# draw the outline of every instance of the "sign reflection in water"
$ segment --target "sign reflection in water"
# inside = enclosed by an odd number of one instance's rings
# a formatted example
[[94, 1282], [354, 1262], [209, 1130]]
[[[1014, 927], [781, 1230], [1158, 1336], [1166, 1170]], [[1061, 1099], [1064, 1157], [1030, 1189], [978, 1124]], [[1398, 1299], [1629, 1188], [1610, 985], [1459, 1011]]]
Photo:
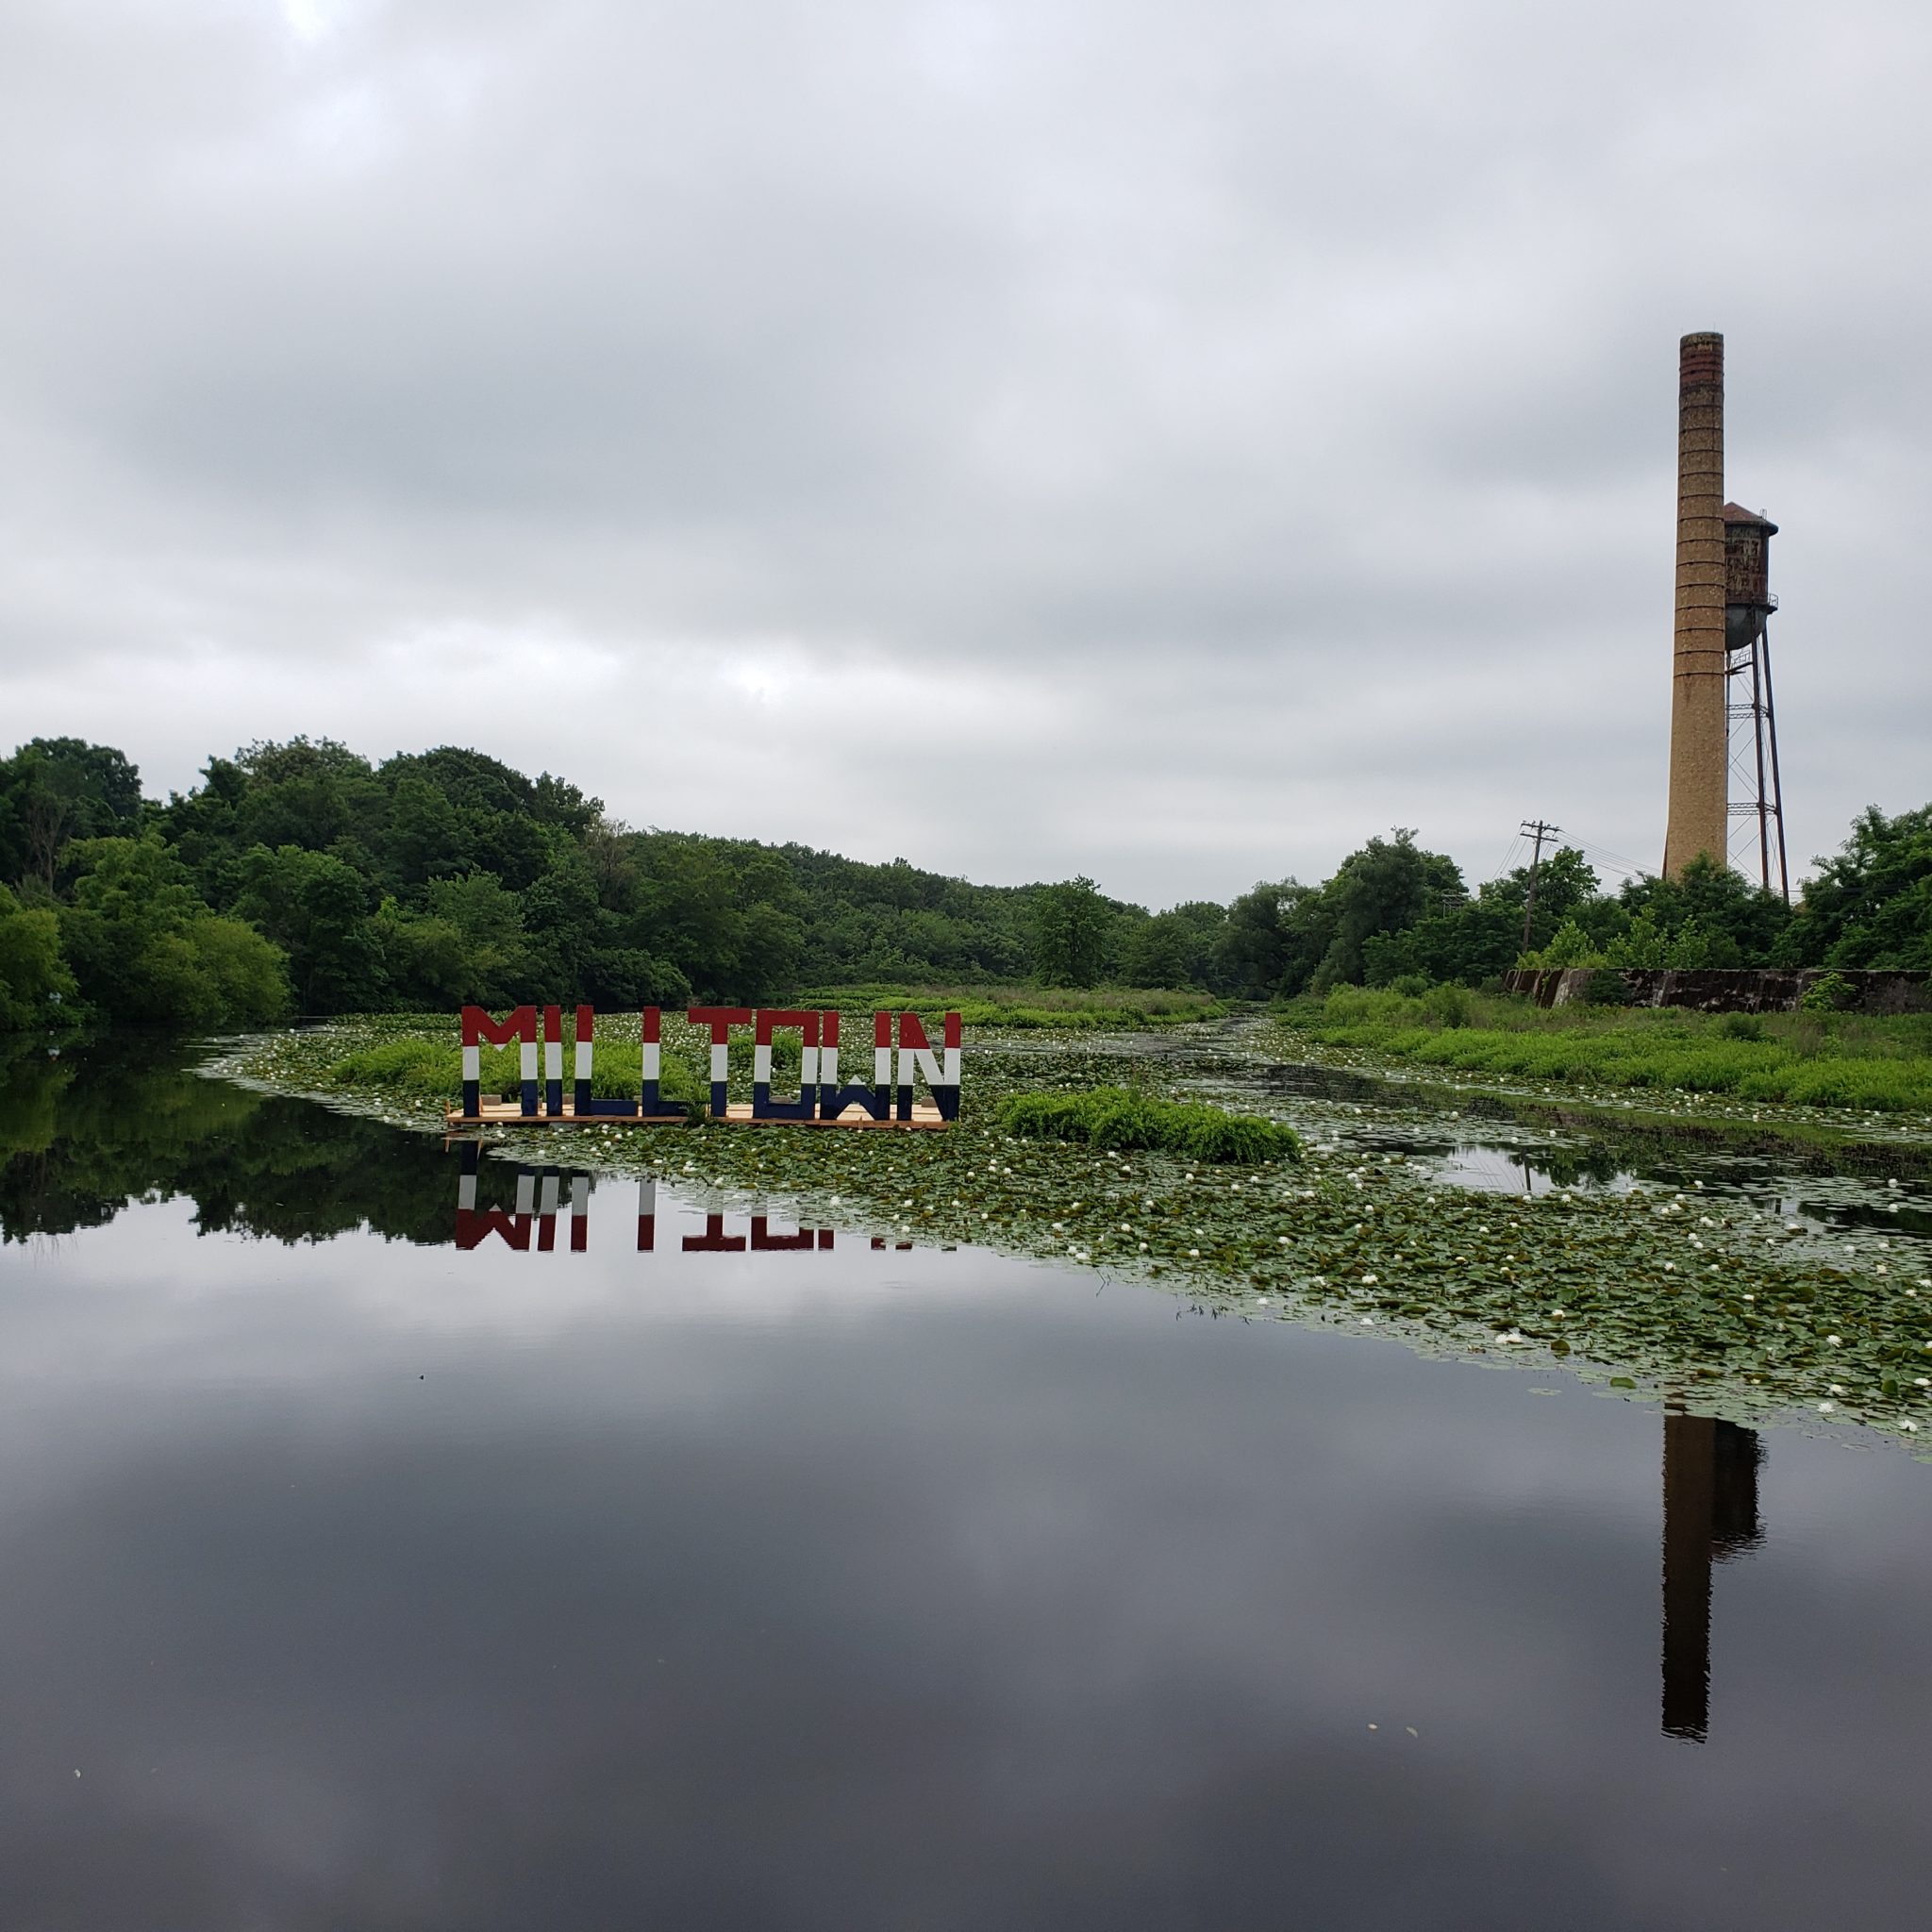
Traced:
[[[475, 1251], [494, 1236], [518, 1252], [556, 1250], [558, 1214], [568, 1212], [568, 1251], [588, 1253], [591, 1205], [595, 1184], [591, 1174], [522, 1166], [513, 1169], [512, 1207], [479, 1207], [480, 1148], [476, 1142], [461, 1142], [454, 1244], [460, 1251]], [[777, 1253], [820, 1252], [833, 1249], [836, 1236], [831, 1228], [801, 1227], [791, 1232], [772, 1232], [769, 1215], [752, 1214], [746, 1233], [727, 1234], [724, 1211], [708, 1211], [705, 1234], [682, 1236], [681, 1250], [688, 1253]], [[638, 1181], [636, 1251], [656, 1251], [657, 1179], [647, 1175]]]

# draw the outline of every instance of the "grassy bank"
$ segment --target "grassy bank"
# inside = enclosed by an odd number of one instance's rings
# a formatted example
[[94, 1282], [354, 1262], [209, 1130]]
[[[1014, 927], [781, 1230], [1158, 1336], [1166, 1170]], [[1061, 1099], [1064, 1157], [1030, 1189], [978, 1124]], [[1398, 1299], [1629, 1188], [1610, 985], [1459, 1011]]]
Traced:
[[870, 1012], [881, 1008], [914, 1010], [924, 1016], [958, 1010], [965, 1026], [1044, 1030], [1151, 1030], [1218, 1018], [1228, 1009], [1228, 1003], [1209, 993], [1192, 990], [1149, 989], [1045, 989], [1031, 987], [939, 987], [884, 983], [825, 989], [799, 996], [797, 1005]]
[[1675, 1009], [1574, 1007], [1542, 1009], [1524, 998], [1478, 995], [1447, 987], [1419, 997], [1350, 989], [1291, 1004], [1276, 1014], [1284, 1046], [1299, 1040], [1378, 1053], [1468, 1077], [1728, 1096], [1743, 1102], [1901, 1112], [1932, 1110], [1932, 1014], [1890, 1018], [1807, 1013], [1709, 1016]]

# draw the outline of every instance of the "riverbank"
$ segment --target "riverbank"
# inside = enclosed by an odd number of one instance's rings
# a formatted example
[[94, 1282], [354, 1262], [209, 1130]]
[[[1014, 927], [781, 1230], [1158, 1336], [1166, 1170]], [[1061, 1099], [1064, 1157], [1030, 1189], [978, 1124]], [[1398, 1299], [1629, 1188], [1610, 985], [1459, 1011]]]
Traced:
[[1549, 1091], [1559, 1086], [1583, 1099], [1723, 1107], [1737, 1117], [1761, 1118], [1772, 1108], [1804, 1119], [1886, 1116], [1908, 1131], [1932, 1133], [1932, 1014], [1886, 1017], [1827, 1013], [1711, 1016], [1684, 1010], [1572, 1006], [1545, 1009], [1518, 995], [1485, 996], [1444, 986], [1419, 996], [1347, 988], [1279, 1008], [1274, 1021], [1272, 1050], [1288, 1058], [1320, 1048], [1357, 1056], [1340, 1064], [1401, 1063], [1493, 1091]]

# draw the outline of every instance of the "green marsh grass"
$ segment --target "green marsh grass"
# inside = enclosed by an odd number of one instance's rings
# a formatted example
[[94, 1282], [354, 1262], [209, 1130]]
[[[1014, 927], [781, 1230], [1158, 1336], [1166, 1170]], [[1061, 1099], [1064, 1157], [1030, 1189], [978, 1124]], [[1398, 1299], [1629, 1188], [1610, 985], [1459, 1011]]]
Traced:
[[[1460, 1006], [1460, 1022], [1444, 1023], [1431, 1012], [1431, 997], [1339, 988], [1324, 999], [1295, 1002], [1278, 1014], [1283, 1032], [1330, 1046], [1365, 1050], [1472, 1076], [1730, 1096], [1743, 1102], [1901, 1112], [1932, 1109], [1932, 1014], [1890, 1019], [1810, 1013], [1714, 1017], [1677, 1009], [1640, 1009], [1577, 1006], [1543, 1010], [1524, 998], [1467, 996]], [[1735, 1024], [1748, 1016], [1756, 1027]]]
[[1257, 1164], [1270, 1161], [1299, 1161], [1303, 1155], [1300, 1138], [1291, 1126], [1257, 1116], [1237, 1114], [1202, 1103], [1170, 1102], [1122, 1087], [1100, 1087], [1074, 1092], [1029, 1092], [1008, 1095], [995, 1109], [995, 1124], [1018, 1139], [1044, 1139], [1082, 1142], [1098, 1148], [1124, 1151], [1164, 1151], [1205, 1164]]

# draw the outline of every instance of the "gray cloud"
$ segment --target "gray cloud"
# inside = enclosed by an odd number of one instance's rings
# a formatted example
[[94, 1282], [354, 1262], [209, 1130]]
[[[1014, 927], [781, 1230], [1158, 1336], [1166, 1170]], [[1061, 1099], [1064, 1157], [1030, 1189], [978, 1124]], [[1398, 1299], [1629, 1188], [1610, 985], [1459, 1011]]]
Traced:
[[1927, 225], [1922, 98], [1932, 28], [1898, 5], [1687, 15], [1657, 4], [1588, 21], [1522, 5], [1259, 9], [1244, 5], [389, 6], [43, 5], [0, 21], [0, 266], [12, 295], [0, 325], [0, 739], [71, 730], [121, 741], [162, 788], [247, 738], [326, 730], [373, 753], [452, 739], [575, 775], [628, 819], [820, 842], [1005, 880], [1089, 869], [1112, 890], [1157, 902], [1324, 871], [1368, 832], [1406, 823], [1484, 875], [1528, 810], [1644, 861], [1660, 846], [1670, 618], [1674, 341], [1694, 326], [1730, 338], [1731, 491], [1778, 519], [1779, 668], [1794, 847], [1826, 848], [1863, 803], [1920, 804], [1931, 674], [1914, 648], [1908, 561], [1931, 504], [1928, 277], [1909, 239]]

